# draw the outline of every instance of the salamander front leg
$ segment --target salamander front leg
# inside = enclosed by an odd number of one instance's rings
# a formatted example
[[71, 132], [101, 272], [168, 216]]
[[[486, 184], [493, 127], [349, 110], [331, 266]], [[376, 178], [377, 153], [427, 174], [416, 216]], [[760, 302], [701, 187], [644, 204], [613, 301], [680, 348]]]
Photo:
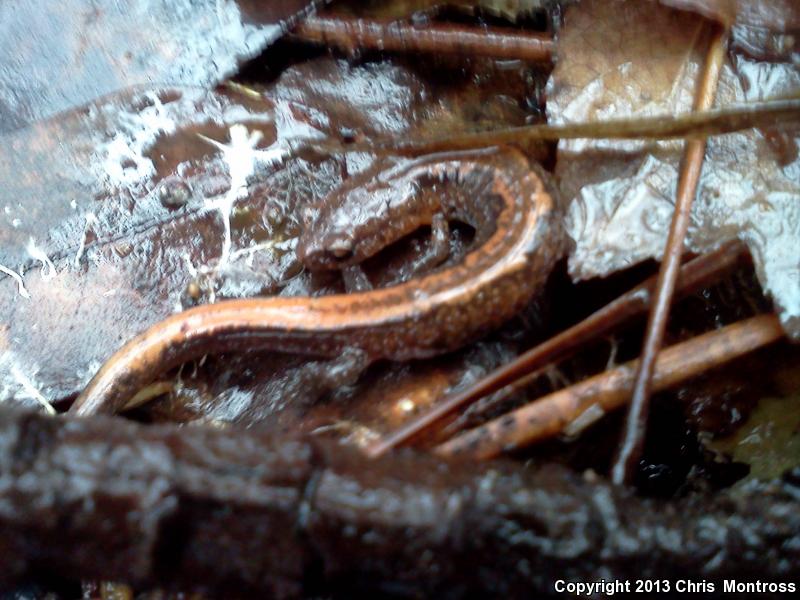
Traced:
[[363, 269], [360, 265], [356, 264], [345, 267], [342, 271], [342, 276], [345, 288], [348, 293], [360, 292], [365, 291], [369, 291], [373, 289], [372, 285]]
[[413, 272], [419, 272], [425, 270], [429, 270], [439, 265], [447, 259], [450, 253], [450, 230], [448, 221], [443, 213], [438, 213], [433, 216], [431, 224], [431, 245], [427, 252], [413, 263]]

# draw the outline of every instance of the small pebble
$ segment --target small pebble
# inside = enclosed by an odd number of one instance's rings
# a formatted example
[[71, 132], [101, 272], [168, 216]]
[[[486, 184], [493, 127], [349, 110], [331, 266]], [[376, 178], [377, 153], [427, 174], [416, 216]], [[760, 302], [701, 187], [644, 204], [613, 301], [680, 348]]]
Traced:
[[161, 186], [158, 193], [161, 204], [165, 207], [171, 209], [176, 209], [185, 206], [191, 198], [191, 191], [189, 187], [185, 182], [176, 179], [167, 181]]

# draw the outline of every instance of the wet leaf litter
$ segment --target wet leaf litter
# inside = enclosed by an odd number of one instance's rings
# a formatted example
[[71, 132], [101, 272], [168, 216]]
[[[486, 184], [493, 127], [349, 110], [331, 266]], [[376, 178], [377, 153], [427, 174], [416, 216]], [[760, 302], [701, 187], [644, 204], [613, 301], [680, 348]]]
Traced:
[[[622, 12], [610, 2], [582, 3], [582, 10], [572, 12], [561, 32], [559, 50], [563, 53], [549, 83], [548, 109], [551, 122], [609, 119], [613, 117], [685, 112], [691, 104], [692, 86], [703, 51], [698, 47], [703, 23], [690, 13], [680, 13], [643, 4]], [[577, 279], [600, 276], [651, 257], [658, 257], [663, 247], [674, 196], [680, 143], [643, 143], [577, 140], [560, 143], [556, 171], [569, 206], [566, 224], [577, 247], [570, 258], [570, 273]], [[800, 193], [796, 152], [782, 153], [780, 140], [770, 141], [774, 134], [796, 149], [797, 139], [788, 132], [760, 132], [755, 129], [710, 140], [700, 190], [693, 214], [688, 246], [697, 252], [704, 252], [735, 235], [750, 245], [762, 285], [775, 299], [790, 335], [800, 310], [800, 290], [796, 270], [800, 257], [796, 253], [800, 230], [795, 209]], [[767, 62], [736, 55], [723, 69], [717, 105], [729, 105], [789, 95], [800, 86], [800, 73], [792, 62]], [[598, 53], [594, 50], [614, 35], [613, 50]], [[646, 33], [655, 31], [666, 39], [659, 41]], [[631, 222], [642, 224], [631, 232]]]
[[[412, 53], [385, 54], [367, 49], [332, 57], [298, 33], [243, 68], [235, 83], [214, 91], [176, 86], [124, 90], [6, 135], [5, 179], [10, 181], [0, 237], [2, 312], [10, 315], [0, 326], [2, 395], [12, 403], [63, 409], [111, 353], [125, 340], [181, 308], [243, 296], [342, 294], [341, 279], [302, 271], [294, 256], [294, 239], [302, 227], [302, 212], [375, 161], [375, 152], [324, 153], [324, 144], [432, 138], [534, 123], [545, 114], [549, 123], [586, 122], [687, 112], [701, 53], [698, 15], [648, 3], [647, 10], [618, 2], [544, 3], [485, 3], [477, 7], [440, 7], [432, 3], [390, 3], [384, 10], [398, 18], [413, 4], [415, 26], [453, 21], [464, 27], [506, 27], [556, 33], [556, 70], [548, 77], [549, 66], [467, 55], [422, 62]], [[137, 419], [248, 425], [258, 422], [367, 447], [454, 391], [465, 389], [532, 346], [563, 329], [653, 272], [645, 259], [659, 258], [671, 213], [681, 142], [580, 140], [525, 148], [552, 172], [571, 242], [565, 271], [555, 273], [543, 297], [505, 327], [460, 352], [430, 361], [375, 366], [358, 381], [315, 403], [304, 399], [304, 383], [314, 370], [303, 357], [242, 351], [186, 365], [166, 383], [167, 397], [138, 409]], [[788, 334], [793, 335], [798, 291], [796, 244], [797, 154], [794, 130], [749, 130], [710, 139], [687, 247], [701, 254], [737, 238], [750, 250], [755, 268], [741, 267], [676, 306], [696, 306], [695, 316], [674, 318], [666, 334], [671, 343], [775, 309]], [[732, 25], [731, 50], [721, 78], [718, 107], [789, 97], [798, 89], [789, 38], [797, 22], [791, 6], [761, 11], [745, 2], [731, 13], [725, 3], [670, 3]], [[485, 402], [419, 444], [432, 445], [459, 431], [637, 356], [641, 326], [634, 323], [559, 365], [551, 365], [526, 386]], [[690, 468], [650, 448], [643, 468], [663, 484], [658, 494], [701, 499], [737, 471], [741, 453], [704, 444], [709, 432], [688, 436], [698, 449]], [[431, 236], [423, 230], [365, 267], [377, 287], [414, 276], [407, 265], [428, 248]], [[589, 461], [572, 445], [557, 441], [522, 456], [536, 463], [552, 460], [604, 473], [608, 459]], [[760, 374], [736, 393], [748, 411], [759, 402], [764, 357], [758, 353], [714, 374], [727, 381], [738, 368]], [[697, 393], [686, 387], [656, 397], [656, 418], [676, 415], [674, 434], [684, 426], [685, 398]], [[618, 425], [605, 419], [586, 430], [579, 445], [611, 447]], [[449, 240], [452, 264], [472, 252], [470, 229], [456, 225]], [[791, 373], [797, 352], [785, 342], [772, 350], [786, 356]], [[718, 429], [735, 429], [742, 420], [730, 413]], [[766, 411], [753, 411], [754, 419], [776, 419]], [[657, 29], [664, 43], [654, 44], [648, 34]], [[727, 400], [715, 391], [709, 405]], [[325, 18], [337, 19], [337, 4]]]

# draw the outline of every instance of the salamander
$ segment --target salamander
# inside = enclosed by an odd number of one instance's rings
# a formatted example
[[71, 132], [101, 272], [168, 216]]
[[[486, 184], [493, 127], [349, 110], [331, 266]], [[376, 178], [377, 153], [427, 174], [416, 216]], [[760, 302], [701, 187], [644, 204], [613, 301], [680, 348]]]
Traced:
[[[489, 149], [435, 154], [397, 163], [392, 167], [351, 177], [310, 213], [296, 248], [297, 257], [310, 269], [349, 269], [422, 226], [431, 225], [434, 238], [446, 238], [447, 222], [462, 221], [475, 229], [473, 248], [459, 263], [442, 267], [394, 286], [319, 297], [271, 297], [228, 300], [192, 308], [161, 321], [124, 345], [103, 365], [70, 409], [75, 414], [113, 413], [162, 372], [205, 354], [246, 349], [263, 349], [333, 358], [354, 352], [367, 364], [378, 359], [403, 360], [428, 357], [456, 349], [503, 323], [525, 306], [542, 286], [561, 253], [563, 235], [556, 207], [542, 180], [521, 152], [508, 148]], [[441, 263], [441, 243], [434, 243], [435, 260]]]

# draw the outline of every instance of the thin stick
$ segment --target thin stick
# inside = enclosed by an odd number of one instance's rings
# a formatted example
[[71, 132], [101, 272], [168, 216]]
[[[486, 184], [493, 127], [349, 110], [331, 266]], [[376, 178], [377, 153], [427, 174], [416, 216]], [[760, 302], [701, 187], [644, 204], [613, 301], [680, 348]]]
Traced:
[[[679, 267], [693, 202], [695, 198], [704, 160], [706, 140], [687, 140], [680, 177], [674, 213], [658, 276], [657, 287], [646, 330], [640, 362], [623, 436], [611, 473], [612, 481], [618, 485], [632, 481], [637, 471], [638, 462], [642, 452], [646, 433], [651, 382], [656, 358], [662, 345], [666, 325], [678, 275]], [[695, 99], [694, 110], [707, 110], [713, 106], [720, 75], [725, 59], [728, 35], [727, 30], [719, 27], [711, 42]]]
[[[427, 411], [367, 449], [367, 454], [374, 458], [408, 442], [458, 410], [468, 406], [483, 397], [513, 383], [548, 363], [565, 357], [586, 343], [605, 335], [629, 319], [644, 312], [650, 307], [652, 294], [656, 281], [655, 275], [577, 324], [517, 357], [514, 361], [497, 369], [466, 390], [444, 399]], [[728, 242], [715, 251], [691, 260], [681, 268], [678, 288], [681, 293], [690, 293], [718, 278], [722, 272], [731, 269], [745, 252], [745, 248], [740, 242]]]
[[420, 27], [399, 21], [337, 17], [309, 17], [294, 30], [294, 37], [304, 41], [322, 44], [350, 52], [361, 49], [413, 53], [453, 54], [467, 56], [483, 56], [500, 59], [516, 59], [531, 62], [551, 63], [554, 42], [551, 36], [545, 34], [527, 33], [510, 29], [475, 27], [433, 23]]
[[519, 144], [538, 140], [553, 141], [564, 139], [688, 139], [727, 134], [756, 127], [785, 127], [800, 124], [800, 99], [794, 97], [750, 103], [718, 109], [675, 115], [662, 115], [638, 118], [614, 119], [598, 122], [585, 122], [558, 124], [543, 124], [515, 127], [422, 140], [406, 141], [398, 139], [380, 139], [344, 144], [337, 141], [315, 141], [307, 146], [325, 152], [363, 152], [386, 153], [414, 156], [443, 151], [477, 148], [508, 144]]
[[[436, 447], [434, 451], [441, 456], [468, 455], [474, 458], [486, 459], [557, 435], [567, 426], [589, 410], [601, 414], [623, 406], [629, 399], [639, 361], [632, 361], [621, 366], [539, 399], [512, 412], [462, 434]], [[784, 334], [776, 315], [762, 315], [739, 322], [675, 345], [661, 352], [656, 362], [652, 383], [654, 391], [660, 391], [780, 339]]]

